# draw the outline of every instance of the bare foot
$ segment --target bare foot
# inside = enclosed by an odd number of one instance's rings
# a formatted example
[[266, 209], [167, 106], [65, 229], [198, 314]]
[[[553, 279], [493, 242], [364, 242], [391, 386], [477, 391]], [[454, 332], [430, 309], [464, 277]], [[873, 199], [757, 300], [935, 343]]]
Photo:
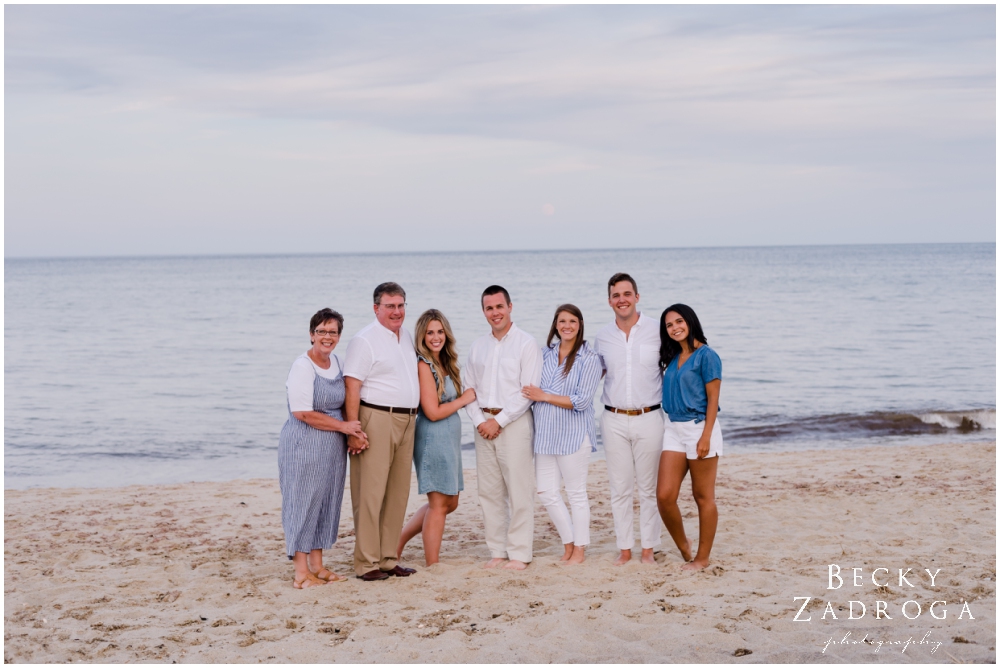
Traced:
[[619, 566], [623, 565], [627, 563], [631, 560], [632, 555], [630, 550], [621, 550], [619, 557], [615, 560], [614, 565]]
[[311, 573], [302, 579], [293, 579], [293, 587], [297, 589], [303, 589], [315, 586], [318, 586], [327, 584], [326, 580], [322, 580]]
[[326, 582], [338, 582], [347, 580], [347, 577], [339, 575], [323, 567], [314, 574], [317, 578]]
[[527, 566], [527, 564], [518, 560], [510, 560], [502, 567], [506, 569], [517, 570], [524, 570]]
[[709, 564], [708, 560], [702, 561], [695, 560], [684, 564], [681, 568], [681, 570], [686, 570], [690, 571], [695, 570], [704, 570]]
[[574, 544], [569, 543], [564, 545], [564, 555], [560, 558], [559, 562], [565, 562], [569, 561], [572, 556], [574, 552]]
[[585, 546], [575, 546], [573, 550], [571, 558], [567, 560], [567, 564], [582, 564], [585, 560]]
[[680, 550], [682, 558], [686, 562], [691, 562], [693, 558], [691, 553], [692, 547], [692, 543], [690, 539], [688, 539], [686, 549], [682, 549]]
[[506, 560], [503, 558], [493, 558], [483, 565], [483, 569], [492, 569], [503, 563]]
[[654, 552], [652, 548], [643, 548], [641, 556], [641, 563], [646, 564], [655, 564]]

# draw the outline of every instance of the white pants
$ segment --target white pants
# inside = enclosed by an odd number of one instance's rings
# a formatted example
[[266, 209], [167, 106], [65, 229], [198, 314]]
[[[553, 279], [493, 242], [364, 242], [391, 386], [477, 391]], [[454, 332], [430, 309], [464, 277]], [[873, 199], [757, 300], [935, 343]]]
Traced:
[[641, 545], [644, 550], [660, 546], [662, 525], [656, 501], [656, 485], [664, 432], [662, 411], [656, 410], [637, 416], [617, 414], [604, 410], [601, 419], [601, 427], [608, 471], [612, 510], [618, 549], [631, 550], [634, 546], [633, 490], [637, 485], [640, 505], [639, 520]]
[[525, 414], [505, 427], [493, 441], [486, 440], [476, 430], [475, 435], [478, 493], [483, 513], [486, 542], [492, 558], [505, 558], [529, 563], [532, 559], [534, 511], [533, 448], [533, 414], [529, 409]]
[[[570, 543], [581, 547], [590, 544], [590, 506], [586, 488], [590, 456], [592, 445], [589, 438], [585, 436], [583, 443], [576, 453], [564, 455], [535, 454], [536, 483], [538, 495], [554, 524], [564, 545]], [[572, 520], [560, 492], [560, 481], [565, 483], [566, 494], [572, 510]]]

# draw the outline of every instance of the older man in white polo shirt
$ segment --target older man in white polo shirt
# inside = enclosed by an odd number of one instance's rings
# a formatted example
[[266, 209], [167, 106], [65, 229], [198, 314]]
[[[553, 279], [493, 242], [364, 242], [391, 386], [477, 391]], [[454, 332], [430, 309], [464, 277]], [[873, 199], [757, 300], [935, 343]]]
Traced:
[[653, 551], [661, 542], [661, 524], [657, 506], [656, 484], [664, 431], [661, 407], [662, 384], [659, 366], [659, 322], [635, 310], [640, 296], [634, 279], [626, 273], [616, 273], [608, 282], [609, 303], [616, 317], [597, 334], [594, 345], [606, 371], [602, 400], [605, 406], [601, 420], [601, 430], [608, 471], [613, 519], [620, 554], [614, 565], [621, 565], [631, 560], [634, 543], [633, 516], [633, 488], [638, 486], [640, 508], [639, 519], [642, 563], [654, 564]]
[[522, 395], [523, 386], [540, 384], [542, 360], [540, 348], [534, 338], [514, 325], [510, 317], [512, 306], [508, 292], [499, 285], [487, 287], [481, 298], [481, 306], [492, 331], [472, 343], [465, 371], [466, 386], [475, 389], [477, 399], [465, 408], [477, 430], [475, 437], [477, 466], [478, 493], [483, 511], [486, 541], [492, 557], [483, 567], [492, 569], [507, 560], [503, 567], [522, 571], [532, 559], [535, 480], [533, 453], [533, 418], [530, 410], [531, 402]]
[[346, 421], [359, 420], [368, 438], [367, 444], [352, 436], [348, 437], [351, 494], [355, 528], [354, 566], [357, 576], [365, 581], [382, 580], [392, 575], [404, 577], [416, 571], [398, 565], [396, 550], [402, 527], [409, 494], [414, 435], [415, 417], [419, 403], [419, 388], [416, 357], [411, 334], [402, 326], [405, 316], [405, 292], [397, 283], [387, 282], [376, 287], [373, 298], [376, 320], [356, 334], [348, 345], [344, 370], [346, 389], [344, 411]]

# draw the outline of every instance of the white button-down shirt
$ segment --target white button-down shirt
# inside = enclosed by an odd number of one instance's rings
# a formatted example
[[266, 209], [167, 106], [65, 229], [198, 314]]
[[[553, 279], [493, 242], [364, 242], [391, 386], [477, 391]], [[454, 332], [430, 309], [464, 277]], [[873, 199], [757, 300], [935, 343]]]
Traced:
[[417, 369], [417, 358], [411, 335], [404, 327], [399, 330], [399, 337], [376, 320], [355, 334], [348, 345], [344, 367], [344, 375], [356, 378], [362, 382], [360, 397], [362, 401], [377, 405], [402, 408], [416, 408], [419, 403], [419, 385]]
[[599, 331], [593, 346], [598, 354], [607, 373], [605, 378], [602, 399], [605, 405], [623, 409], [637, 409], [660, 404], [662, 395], [662, 379], [659, 368], [659, 351], [660, 343], [658, 321], [641, 313], [639, 318], [627, 337], [614, 320]]
[[512, 323], [506, 335], [498, 341], [491, 333], [477, 339], [471, 346], [464, 374], [467, 386], [475, 389], [477, 400], [469, 404], [466, 410], [474, 425], [478, 426], [491, 417], [483, 413], [482, 408], [501, 408], [501, 412], [494, 417], [501, 428], [505, 427], [523, 415], [530, 407], [532, 402], [521, 395], [522, 386], [532, 384], [538, 386], [540, 382], [542, 361], [541, 351], [535, 339]]

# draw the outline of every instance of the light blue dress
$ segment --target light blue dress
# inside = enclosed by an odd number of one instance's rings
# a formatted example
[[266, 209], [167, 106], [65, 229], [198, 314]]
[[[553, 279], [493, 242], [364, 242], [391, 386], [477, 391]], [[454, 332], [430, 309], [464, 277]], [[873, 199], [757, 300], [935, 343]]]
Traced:
[[[289, 407], [288, 418], [280, 433], [278, 449], [279, 482], [282, 498], [282, 522], [285, 534], [288, 558], [292, 559], [296, 552], [309, 552], [314, 549], [329, 549], [337, 540], [341, 508], [345, 484], [347, 453], [345, 436], [341, 433], [316, 429], [295, 417]], [[345, 383], [343, 373], [340, 369], [335, 379], [330, 379], [315, 375], [312, 409], [343, 421], [342, 408], [345, 399]], [[339, 359], [335, 356], [330, 357], [339, 366]]]
[[[464, 489], [461, 450], [461, 419], [457, 412], [442, 420], [434, 421], [428, 419], [421, 408], [416, 416], [413, 457], [418, 481], [418, 493], [436, 492], [448, 495], [455, 495]], [[446, 403], [457, 399], [457, 392], [450, 376], [445, 378], [444, 395], [439, 402]], [[433, 364], [421, 356], [421, 360], [429, 364], [437, 383], [438, 377]]]

